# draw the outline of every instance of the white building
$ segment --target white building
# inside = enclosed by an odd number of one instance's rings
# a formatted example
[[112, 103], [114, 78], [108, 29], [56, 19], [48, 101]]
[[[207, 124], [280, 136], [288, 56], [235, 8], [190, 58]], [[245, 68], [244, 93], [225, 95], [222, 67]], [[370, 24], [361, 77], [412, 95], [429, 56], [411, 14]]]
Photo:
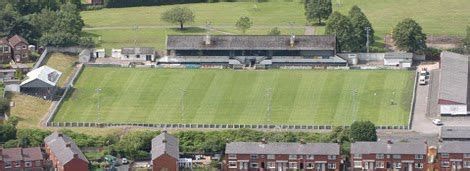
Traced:
[[123, 60], [142, 61], [155, 61], [155, 50], [154, 48], [146, 47], [138, 47], [134, 48], [122, 48], [121, 51], [121, 59]]
[[441, 115], [465, 115], [469, 114], [468, 106], [469, 102], [468, 95], [469, 91], [468, 90], [469, 56], [448, 52], [442, 52], [441, 54], [440, 75], [438, 97], [439, 110]]
[[413, 55], [412, 53], [398, 52], [394, 52], [390, 53], [385, 53], [384, 56], [384, 65], [387, 66], [398, 66], [404, 68], [406, 68], [411, 67]]

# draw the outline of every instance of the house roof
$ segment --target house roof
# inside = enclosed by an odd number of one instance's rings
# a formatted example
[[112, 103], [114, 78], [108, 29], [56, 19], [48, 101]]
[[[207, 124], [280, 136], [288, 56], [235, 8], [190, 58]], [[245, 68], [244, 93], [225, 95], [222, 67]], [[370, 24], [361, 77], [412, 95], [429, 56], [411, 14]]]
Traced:
[[[27, 73], [27, 79], [23, 81], [20, 85], [23, 87], [51, 87], [55, 86], [59, 79], [62, 74], [61, 72], [47, 66], [42, 66], [38, 68], [31, 71]], [[35, 81], [39, 81], [40, 82], [35, 82]]]
[[459, 54], [450, 52], [441, 52], [441, 72], [440, 77], [438, 97], [443, 100], [449, 101], [458, 104], [467, 104], [468, 86], [468, 77], [469, 57], [464, 55]]
[[121, 50], [121, 54], [127, 55], [128, 54], [155, 54], [155, 49], [151, 47], [137, 47], [135, 48], [122, 48]]
[[438, 152], [441, 153], [470, 153], [470, 142], [468, 141], [445, 141], [440, 144]]
[[427, 150], [426, 144], [424, 142], [422, 143], [395, 143], [389, 144], [385, 142], [357, 142], [351, 144], [351, 153], [354, 154], [426, 154]]
[[40, 148], [38, 147], [34, 147], [32, 148], [17, 148], [3, 149], [2, 153], [3, 161], [21, 161], [19, 160], [26, 161], [32, 161], [43, 160], [43, 156]]
[[9, 44], [8, 40], [5, 36], [4, 38], [0, 38], [0, 44]]
[[300, 155], [300, 154], [333, 155], [340, 155], [340, 148], [338, 144], [334, 143], [304, 143], [306, 144], [298, 143], [282, 143], [284, 142], [278, 143], [272, 143], [248, 142], [233, 142], [226, 145], [226, 153], [229, 154], [292, 154], [296, 154]]
[[166, 44], [168, 50], [335, 50], [336, 46], [336, 40], [335, 36], [329, 35], [307, 35], [295, 36], [294, 46], [290, 45], [291, 36], [285, 35], [281, 36], [259, 35], [210, 35], [210, 45], [206, 45], [205, 42], [206, 36], [202, 35], [168, 35]]
[[443, 126], [442, 128], [441, 126], [440, 137], [443, 139], [470, 139], [470, 127], [468, 126]]
[[402, 52], [391, 52], [387, 53], [384, 53], [384, 58], [387, 59], [407, 59], [411, 60], [413, 56], [413, 54], [412, 53]]
[[159, 157], [164, 154], [167, 154], [176, 159], [179, 159], [179, 140], [175, 137], [169, 134], [165, 131], [159, 135], [152, 139], [151, 144], [152, 149], [151, 150], [152, 160]]
[[62, 133], [55, 132], [45, 138], [44, 141], [48, 146], [59, 161], [61, 165], [64, 165], [73, 159], [74, 159], [74, 155], [77, 155], [78, 159], [80, 159], [88, 163], [88, 161], [84, 155], [75, 143], [71, 138], [67, 136], [62, 134]]
[[10, 44], [10, 46], [12, 46], [13, 47], [22, 42], [28, 44], [29, 44], [26, 39], [25, 40], [22, 36], [16, 35], [14, 35], [14, 36], [8, 39], [8, 40]]

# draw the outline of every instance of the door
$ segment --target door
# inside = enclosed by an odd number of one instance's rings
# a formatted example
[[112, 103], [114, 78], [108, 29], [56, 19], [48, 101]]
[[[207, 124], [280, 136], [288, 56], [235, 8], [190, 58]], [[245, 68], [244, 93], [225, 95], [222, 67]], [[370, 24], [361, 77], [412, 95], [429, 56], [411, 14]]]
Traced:
[[277, 170], [279, 171], [283, 171], [287, 170], [287, 162], [278, 162], [277, 165]]
[[316, 171], [325, 171], [326, 169], [325, 165], [327, 164], [323, 163], [317, 163], [316, 166]]
[[151, 61], [152, 59], [151, 55], [146, 55], [146, 61]]

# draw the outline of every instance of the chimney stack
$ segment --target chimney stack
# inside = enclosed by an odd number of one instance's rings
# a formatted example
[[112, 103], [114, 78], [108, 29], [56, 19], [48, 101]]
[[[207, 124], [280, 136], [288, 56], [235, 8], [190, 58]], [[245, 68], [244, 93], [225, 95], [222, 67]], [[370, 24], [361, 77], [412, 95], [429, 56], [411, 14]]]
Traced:
[[66, 147], [69, 148], [71, 147], [71, 143], [66, 143]]
[[211, 36], [208, 34], [206, 34], [204, 41], [206, 46], [211, 45]]
[[290, 38], [290, 46], [293, 47], [294, 47], [295, 43], [295, 36], [293, 33]]
[[58, 137], [62, 137], [63, 135], [63, 134], [59, 132], [58, 135]]
[[304, 139], [300, 139], [300, 143], [302, 144], [306, 144], [305, 140]]
[[392, 140], [388, 139], [387, 142], [387, 144], [393, 144]]
[[168, 133], [167, 130], [163, 130], [162, 132], [163, 134], [167, 134]]
[[73, 158], [76, 159], [78, 158], [78, 154], [73, 154]]

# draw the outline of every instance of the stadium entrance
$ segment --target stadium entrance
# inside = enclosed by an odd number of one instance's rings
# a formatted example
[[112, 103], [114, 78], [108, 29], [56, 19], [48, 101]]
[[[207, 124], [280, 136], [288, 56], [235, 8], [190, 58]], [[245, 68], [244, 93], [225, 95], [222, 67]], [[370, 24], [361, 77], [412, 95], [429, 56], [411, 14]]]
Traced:
[[246, 59], [245, 57], [245, 61], [244, 64], [245, 62], [245, 67], [254, 67], [256, 63], [256, 58], [254, 57], [247, 57]]

